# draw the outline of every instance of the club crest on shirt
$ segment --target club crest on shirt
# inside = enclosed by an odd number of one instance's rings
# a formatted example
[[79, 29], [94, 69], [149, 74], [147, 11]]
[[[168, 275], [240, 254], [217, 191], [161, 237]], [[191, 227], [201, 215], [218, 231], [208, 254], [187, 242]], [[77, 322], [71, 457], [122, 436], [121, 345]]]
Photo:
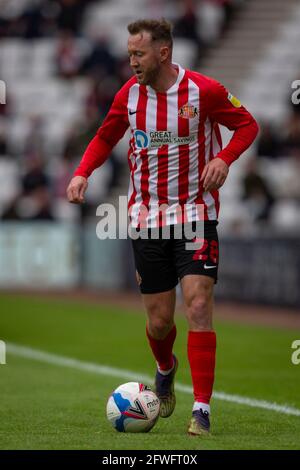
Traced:
[[179, 117], [181, 117], [187, 119], [196, 118], [194, 117], [198, 116], [198, 108], [188, 103], [187, 103], [180, 108], [178, 113]]

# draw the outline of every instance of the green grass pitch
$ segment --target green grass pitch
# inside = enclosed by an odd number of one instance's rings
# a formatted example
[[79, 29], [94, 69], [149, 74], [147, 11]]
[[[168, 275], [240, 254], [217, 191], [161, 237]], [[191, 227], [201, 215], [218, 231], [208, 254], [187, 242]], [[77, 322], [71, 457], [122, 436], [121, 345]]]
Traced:
[[[216, 399], [212, 399], [212, 435], [206, 438], [188, 437], [186, 430], [191, 411], [192, 395], [177, 391], [177, 404], [174, 414], [168, 419], [160, 419], [151, 432], [146, 434], [129, 434], [117, 433], [106, 420], [105, 409], [107, 399], [111, 391], [126, 380], [41, 362], [7, 353], [7, 365], [0, 365], [0, 449], [97, 449], [114, 450], [153, 449], [162, 450], [227, 449], [300, 449], [300, 416], [294, 416]], [[35, 298], [2, 294], [0, 298], [0, 340], [50, 353], [154, 376], [155, 367], [145, 336], [145, 317], [143, 313], [110, 306], [74, 302], [66, 300]], [[300, 409], [300, 367], [291, 363], [292, 341], [300, 338], [300, 331], [283, 330], [224, 322], [216, 322], [218, 345], [215, 390], [246, 397], [284, 404]], [[191, 385], [186, 352], [187, 325], [183, 316], [176, 316], [178, 334], [175, 347], [180, 363], [177, 379], [182, 384]]]

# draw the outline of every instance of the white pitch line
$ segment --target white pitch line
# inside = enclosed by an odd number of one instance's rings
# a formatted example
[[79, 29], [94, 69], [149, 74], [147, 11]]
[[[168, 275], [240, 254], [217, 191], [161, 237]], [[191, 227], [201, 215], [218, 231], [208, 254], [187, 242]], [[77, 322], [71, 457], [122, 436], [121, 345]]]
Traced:
[[[153, 378], [147, 375], [137, 373], [129, 370], [116, 368], [99, 364], [91, 363], [46, 352], [10, 343], [6, 343], [7, 350], [8, 354], [41, 362], [63, 367], [67, 367], [86, 372], [90, 372], [95, 374], [108, 376], [131, 381], [136, 381], [148, 383], [152, 383]], [[279, 404], [237, 395], [233, 395], [217, 391], [213, 393], [213, 398], [238, 404], [272, 411], [294, 416], [300, 416], [300, 409], [295, 408], [287, 405], [279, 405]], [[180, 383], [176, 383], [176, 390], [183, 393], [192, 394], [192, 387]], [[9, 365], [9, 357], [7, 362]]]

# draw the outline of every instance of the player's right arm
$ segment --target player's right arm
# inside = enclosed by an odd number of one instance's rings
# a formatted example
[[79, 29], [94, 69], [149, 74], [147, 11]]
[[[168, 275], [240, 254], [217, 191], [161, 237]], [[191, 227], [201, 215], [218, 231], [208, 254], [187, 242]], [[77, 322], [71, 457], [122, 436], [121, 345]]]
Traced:
[[86, 150], [67, 188], [67, 195], [69, 202], [79, 204], [84, 202], [84, 195], [88, 186], [88, 178], [94, 170], [102, 165], [106, 160], [110, 154], [112, 149], [123, 136], [129, 126], [127, 106], [128, 86], [125, 85], [116, 95], [113, 103], [102, 125], [98, 130], [95, 136], [88, 145]]
[[[88, 186], [88, 178], [94, 170], [102, 165], [108, 157], [114, 145], [109, 144], [102, 138], [99, 135], [100, 128], [95, 136], [88, 145], [86, 149], [79, 165], [75, 171], [73, 177], [68, 185], [67, 192], [68, 201], [72, 203], [79, 204], [84, 202], [84, 195]], [[108, 119], [109, 114], [107, 116]]]
[[86, 190], [88, 186], [88, 182], [86, 177], [81, 176], [74, 176], [71, 180], [69, 184], [67, 189], [67, 193], [68, 201], [72, 203], [79, 204], [84, 202], [84, 195]]

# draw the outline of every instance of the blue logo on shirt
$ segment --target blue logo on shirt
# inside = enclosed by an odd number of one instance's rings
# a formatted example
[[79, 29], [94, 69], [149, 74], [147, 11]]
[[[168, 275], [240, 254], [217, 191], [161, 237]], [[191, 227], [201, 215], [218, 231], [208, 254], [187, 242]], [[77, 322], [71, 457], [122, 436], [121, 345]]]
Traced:
[[143, 149], [148, 148], [149, 144], [149, 139], [147, 135], [144, 131], [140, 130], [135, 130], [134, 132], [134, 136], [137, 148]]

